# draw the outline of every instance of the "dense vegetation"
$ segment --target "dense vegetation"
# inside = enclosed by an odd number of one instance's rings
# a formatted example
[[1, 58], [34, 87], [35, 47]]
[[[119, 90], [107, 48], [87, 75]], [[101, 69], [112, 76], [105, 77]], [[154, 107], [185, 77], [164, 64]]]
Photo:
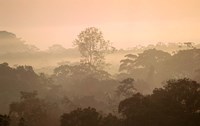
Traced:
[[[174, 126], [196, 126], [200, 125], [200, 84], [195, 81], [189, 79], [183, 78], [185, 79], [171, 80], [167, 81], [166, 85], [162, 88], [154, 89], [153, 93], [149, 95], [143, 95], [139, 92], [134, 94], [130, 97], [123, 100], [119, 103], [118, 110], [118, 114], [114, 115], [110, 113], [106, 114], [103, 112], [98, 111], [94, 108], [89, 107], [83, 108], [78, 107], [71, 111], [65, 113], [61, 115], [60, 120], [60, 125], [63, 126], [133, 126], [131, 125], [140, 126], [158, 126], [162, 125], [167, 126], [169, 125]], [[14, 102], [10, 104], [10, 108], [9, 117], [5, 115], [1, 115], [0, 122], [0, 126], [7, 126], [10, 124], [14, 126], [16, 125], [21, 126], [28, 125], [32, 126], [55, 125], [59, 125], [58, 121], [56, 117], [56, 112], [60, 108], [54, 104], [49, 104], [46, 100], [38, 98], [36, 92], [21, 92], [21, 100], [18, 102]]]
[[[157, 45], [158, 48], [165, 47], [165, 49], [160, 50], [148, 47], [135, 53], [125, 50], [124, 57], [120, 59], [119, 72], [115, 74], [110, 73], [110, 66], [106, 61], [106, 56], [117, 52], [110, 44], [109, 41], [104, 40], [102, 33], [98, 29], [91, 27], [80, 33], [74, 43], [81, 57], [79, 62], [63, 62], [58, 66], [54, 68], [53, 73], [38, 73], [34, 71], [34, 66], [20, 65], [11, 66], [6, 62], [0, 64], [0, 126], [161, 126], [200, 126], [200, 65], [200, 49], [194, 46], [190, 43], [186, 43], [188, 47], [171, 53], [166, 51], [166, 47], [161, 44]], [[0, 37], [0, 40], [16, 43], [21, 42], [14, 34], [3, 32]], [[21, 43], [19, 51], [25, 51], [20, 48], [29, 48], [27, 55], [37, 53], [37, 49]], [[65, 53], [58, 52], [64, 56]], [[5, 55], [2, 52], [1, 56]], [[11, 51], [10, 55], [14, 52]], [[9, 37], [9, 41], [6, 38]]]

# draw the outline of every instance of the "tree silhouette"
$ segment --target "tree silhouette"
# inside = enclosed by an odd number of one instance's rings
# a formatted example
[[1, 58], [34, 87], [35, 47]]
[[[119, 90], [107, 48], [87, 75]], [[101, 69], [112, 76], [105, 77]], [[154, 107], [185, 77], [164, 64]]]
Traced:
[[18, 120], [18, 124], [23, 125], [25, 121], [29, 126], [41, 126], [46, 124], [47, 123], [47, 109], [48, 109], [47, 105], [44, 100], [37, 98], [37, 92], [35, 91], [33, 92], [21, 92], [21, 101], [19, 102], [14, 102], [10, 104], [10, 112], [11, 119], [16, 120]]
[[97, 111], [96, 113], [96, 109], [88, 107], [88, 108], [83, 109], [79, 108], [69, 113], [66, 113], [61, 116], [61, 126], [99, 126], [101, 118], [100, 114]]
[[116, 116], [109, 113], [109, 114], [101, 119], [100, 126], [121, 126], [121, 120], [116, 117]]
[[87, 28], [79, 34], [77, 39], [74, 41], [74, 45], [78, 46], [80, 52], [83, 58], [81, 61], [84, 63], [88, 63], [88, 64], [100, 67], [103, 67], [103, 64], [105, 64], [104, 60], [104, 56], [107, 51], [108, 51], [109, 47], [109, 41], [104, 40], [102, 32], [98, 29], [94, 27], [90, 27], [88, 28]]
[[47, 87], [50, 87], [51, 84], [49, 80], [48, 82], [48, 77], [45, 78], [45, 76], [36, 74], [32, 67], [30, 66], [24, 66], [10, 67], [8, 63], [4, 63], [0, 64], [0, 93], [1, 91], [0, 99], [3, 99], [1, 100], [0, 101], [0, 111], [6, 114], [9, 108], [10, 107], [8, 107], [11, 102], [18, 100], [19, 92], [21, 91], [25, 91], [30, 92], [28, 91], [38, 90], [38, 91], [43, 93], [43, 94], [47, 93], [48, 90]]
[[0, 126], [9, 126], [10, 122], [10, 120], [9, 116], [5, 115], [0, 115]]
[[25, 122], [24, 118], [20, 118], [18, 126], [27, 126], [26, 122]]
[[118, 86], [117, 89], [116, 94], [117, 92], [118, 97], [128, 98], [131, 97], [135, 92], [136, 94], [136, 89], [134, 87], [133, 82], [134, 84], [134, 79], [132, 78], [126, 78], [128, 79], [124, 79], [124, 80], [120, 82], [122, 84]]
[[178, 126], [176, 125], [183, 126], [196, 126], [200, 125], [200, 91], [199, 93], [200, 88], [200, 84], [195, 81], [189, 80], [191, 79], [183, 78], [185, 79], [173, 80], [169, 80], [163, 88], [155, 89], [151, 95], [146, 96], [139, 93], [135, 94], [131, 97], [122, 101], [119, 105], [119, 111], [124, 117], [124, 125], [129, 126], [135, 125], [136, 126], [161, 126], [159, 125], [168, 126]]

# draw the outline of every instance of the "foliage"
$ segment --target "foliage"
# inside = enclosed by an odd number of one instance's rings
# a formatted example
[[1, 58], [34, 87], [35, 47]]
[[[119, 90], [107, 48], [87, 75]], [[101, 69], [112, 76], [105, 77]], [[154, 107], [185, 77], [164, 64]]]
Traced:
[[109, 44], [110, 44], [108, 41], [104, 40], [102, 32], [98, 29], [94, 27], [90, 27], [88, 28], [87, 28], [79, 34], [77, 39], [74, 41], [74, 45], [78, 46], [80, 52], [83, 58], [81, 61], [84, 63], [88, 63], [88, 64], [100, 67], [102, 67], [103, 64], [105, 64], [104, 61], [104, 56], [106, 52], [107, 52], [109, 48]]
[[166, 52], [164, 52], [160, 50], [152, 49], [148, 49], [150, 50], [146, 50], [142, 53], [139, 53], [137, 57], [137, 55], [129, 54], [124, 56], [128, 59], [125, 59], [120, 61], [121, 63], [119, 70], [119, 71], [123, 71], [124, 70], [128, 72], [133, 72], [135, 68], [136, 69], [139, 69], [148, 68], [161, 62], [163, 62], [169, 58], [170, 56], [170, 54]]
[[142, 87], [149, 87], [150, 92], [151, 91], [155, 88], [161, 87], [161, 83], [172, 78], [176, 78], [176, 79], [188, 77], [187, 78], [198, 80], [199, 73], [198, 72], [200, 60], [200, 49], [195, 49], [181, 50], [176, 53], [172, 55], [168, 53], [161, 50], [151, 49], [148, 50], [145, 50], [145, 51], [136, 55], [137, 54], [131, 54], [125, 55], [125, 59], [122, 59], [120, 63], [121, 63], [119, 69], [120, 74], [117, 76], [121, 79], [127, 78], [128, 77], [132, 77], [135, 79], [135, 83], [137, 84], [139, 79], [143, 81], [145, 85], [143, 86], [139, 85], [135, 85], [135, 89], [136, 88], [140, 91], [147, 89]]
[[101, 119], [100, 126], [121, 126], [121, 120], [116, 116], [109, 113], [109, 114], [105, 116]]
[[[22, 66], [10, 67], [8, 63], [4, 63], [0, 64], [0, 71], [1, 111], [6, 110], [5, 106], [12, 101], [16, 101], [18, 97], [18, 92], [21, 91], [21, 99], [17, 102], [11, 102], [9, 115], [10, 117], [12, 126], [23, 125], [37, 126], [44, 125], [54, 125], [51, 120], [57, 120], [62, 113], [67, 116], [63, 117], [63, 125], [85, 125], [108, 126], [112, 125], [116, 126], [120, 125], [131, 126], [161, 126], [174, 126], [178, 125], [183, 126], [195, 126], [200, 125], [200, 87], [198, 82], [187, 79], [177, 79], [184, 77], [189, 77], [199, 80], [200, 49], [183, 50], [173, 54], [154, 49], [150, 49], [136, 55], [134, 54], [125, 55], [126, 59], [121, 60], [120, 71], [124, 76], [120, 83], [116, 80], [120, 78], [115, 78], [105, 71], [99, 68], [97, 64], [92, 64], [84, 62], [79, 64], [72, 65], [66, 64], [60, 66], [55, 69], [53, 75], [47, 76], [44, 74], [36, 74], [34, 70], [31, 66]], [[121, 116], [112, 115], [112, 114], [104, 115], [100, 112], [96, 112], [102, 110], [105, 112], [109, 112], [118, 105], [114, 98], [112, 97], [114, 93], [118, 93], [117, 97], [123, 97], [118, 109]], [[144, 95], [142, 91], [150, 86], [157, 87], [150, 95]], [[46, 99], [42, 99], [38, 97], [37, 92], [29, 92], [37, 89]], [[176, 79], [167, 81], [165, 86], [161, 88], [161, 82], [170, 78], [174, 78]], [[106, 94], [111, 95], [110, 105], [106, 100]], [[81, 109], [82, 108], [76, 109], [78, 107], [84, 108], [90, 106], [96, 109], [91, 108]], [[52, 105], [46, 102], [48, 101], [55, 101]], [[3, 117], [1, 117], [1, 124]], [[70, 112], [73, 108], [74, 111]], [[138, 88], [139, 86], [142, 90]]]
[[[48, 109], [47, 105], [44, 100], [37, 98], [37, 92], [33, 91], [35, 92], [21, 92], [21, 101], [19, 102], [14, 102], [10, 104], [10, 114], [12, 119], [14, 120], [18, 120], [19, 124], [22, 124], [22, 120], [21, 120], [23, 117], [23, 122], [29, 123], [25, 125], [34, 126], [40, 126], [44, 125], [47, 120], [47, 109]], [[13, 123], [15, 123], [14, 121]]]
[[83, 109], [79, 108], [69, 113], [66, 113], [61, 116], [61, 126], [99, 126], [100, 121], [101, 117], [99, 113], [95, 111], [97, 110], [93, 108], [88, 107], [90, 108], [87, 108]]
[[196, 126], [200, 124], [200, 91], [199, 93], [200, 88], [200, 84], [194, 81], [184, 78], [186, 79], [173, 80], [167, 81], [167, 85], [164, 86], [164, 88], [155, 89], [152, 95], [149, 95], [145, 96], [141, 94], [137, 93], [133, 97], [126, 99], [119, 104], [119, 112], [125, 117], [124, 124], [127, 126], [131, 125], [130, 126], [134, 124], [136, 126], [157, 126], [161, 125], [166, 126], [170, 125], [171, 126]]
[[87, 64], [80, 64], [78, 65], [62, 65], [54, 69], [54, 76], [56, 76], [63, 79], [66, 78], [71, 78], [75, 77], [81, 79], [81, 78], [85, 78], [92, 77], [98, 80], [102, 80], [109, 79], [110, 75], [110, 74], [103, 70], [100, 70], [98, 69], [94, 66]]
[[10, 67], [8, 63], [3, 63], [1, 64], [0, 65], [0, 93], [1, 91], [0, 99], [2, 99], [0, 102], [0, 107], [1, 105], [0, 111], [7, 113], [8, 111], [8, 107], [11, 102], [17, 100], [19, 96], [19, 92], [21, 91], [25, 91], [29, 92], [35, 90], [39, 91], [43, 95], [47, 93], [52, 84], [51, 80], [43, 74], [37, 75], [39, 74], [36, 74], [32, 67], [33, 66], [22, 66]]
[[111, 114], [104, 116], [98, 112], [97, 113], [96, 109], [88, 107], [88, 108], [81, 109], [83, 108], [77, 108], [77, 109], [72, 111], [69, 113], [64, 113], [61, 117], [61, 126], [120, 126], [121, 121], [115, 116]]
[[0, 126], [9, 126], [10, 122], [10, 119], [8, 115], [0, 115]]
[[135, 89], [133, 84], [134, 80], [133, 78], [126, 78], [128, 79], [124, 79], [124, 80], [120, 82], [122, 84], [117, 87], [117, 91], [116, 92], [118, 97], [122, 97], [127, 98], [132, 96], [136, 91], [136, 89]]
[[[105, 92], [112, 92], [113, 89], [117, 86], [118, 82], [110, 77], [110, 74], [103, 70], [96, 69], [96, 68], [97, 67], [86, 64], [80, 64], [76, 65], [63, 65], [56, 68], [52, 77], [52, 80], [53, 78], [55, 84], [60, 85], [59, 92], [63, 92], [72, 99], [73, 102], [77, 102], [79, 104], [83, 107], [88, 107], [84, 105], [86, 105], [90, 104], [90, 106], [98, 108], [101, 108], [101, 110], [105, 110], [105, 96], [106, 98]], [[80, 100], [85, 101], [86, 97], [88, 98], [87, 102], [81, 103], [79, 102]], [[99, 105], [99, 102], [102, 102], [103, 105]]]

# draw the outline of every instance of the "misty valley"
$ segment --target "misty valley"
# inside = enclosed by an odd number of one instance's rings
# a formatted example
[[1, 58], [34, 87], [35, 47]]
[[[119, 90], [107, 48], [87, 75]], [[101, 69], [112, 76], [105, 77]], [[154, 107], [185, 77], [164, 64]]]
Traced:
[[73, 48], [66, 48], [61, 45], [57, 44], [51, 46], [45, 50], [41, 50], [34, 45], [27, 44], [24, 40], [13, 33], [6, 31], [0, 31], [0, 126], [200, 126], [200, 44], [193, 42], [161, 43], [135, 46], [127, 49], [118, 49], [113, 46], [112, 42], [104, 39], [104, 35], [97, 27], [89, 27], [81, 31], [74, 40], [73, 42]]

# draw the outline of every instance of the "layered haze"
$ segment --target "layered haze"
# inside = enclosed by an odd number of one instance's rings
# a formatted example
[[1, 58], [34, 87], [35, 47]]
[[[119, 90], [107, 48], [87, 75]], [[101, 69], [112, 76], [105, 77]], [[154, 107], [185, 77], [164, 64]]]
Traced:
[[72, 47], [72, 42], [80, 31], [86, 27], [93, 26], [101, 29], [104, 34], [105, 38], [111, 41], [116, 48], [126, 48], [141, 44], [146, 45], [150, 43], [165, 42], [182, 42], [191, 41], [200, 42], [199, 32], [200, 34], [200, 10], [199, 6], [200, 4], [199, 0], [161, 0], [108, 0], [55, 0], [0, 0], [0, 29], [13, 32], [27, 41], [27, 43], [35, 45], [41, 49], [46, 49], [51, 45], [56, 44], [60, 44], [67, 48]]
[[0, 0], [0, 126], [161, 126], [200, 126], [200, 0]]

